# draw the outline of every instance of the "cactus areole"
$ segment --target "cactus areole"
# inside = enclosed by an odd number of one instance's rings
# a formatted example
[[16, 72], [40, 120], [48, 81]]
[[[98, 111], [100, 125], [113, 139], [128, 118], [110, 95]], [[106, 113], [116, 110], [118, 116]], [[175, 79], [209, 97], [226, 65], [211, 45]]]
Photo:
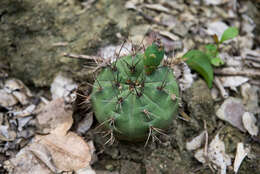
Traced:
[[159, 45], [154, 43], [145, 50], [144, 54], [140, 54], [125, 56], [120, 58], [109, 66], [103, 68], [97, 77], [92, 90], [91, 99], [93, 109], [98, 122], [103, 125], [118, 138], [123, 140], [136, 141], [144, 140], [146, 139], [157, 130], [165, 129], [171, 124], [177, 113], [178, 107], [178, 99], [179, 93], [178, 86], [171, 69], [166, 66], [158, 67], [164, 55], [164, 49]]

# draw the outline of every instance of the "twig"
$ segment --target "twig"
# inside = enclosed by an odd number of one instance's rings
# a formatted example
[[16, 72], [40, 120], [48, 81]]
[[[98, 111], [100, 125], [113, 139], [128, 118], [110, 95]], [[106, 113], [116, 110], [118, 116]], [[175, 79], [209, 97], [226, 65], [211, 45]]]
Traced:
[[247, 60], [248, 60], [258, 63], [260, 63], [260, 58], [259, 57], [257, 58], [253, 56], [248, 56], [244, 59]]
[[208, 167], [209, 167], [213, 174], [214, 173], [215, 173], [213, 168], [210, 162], [208, 154], [208, 136], [207, 125], [206, 120], [203, 120], [204, 124], [205, 135], [205, 139], [204, 154], [204, 158], [206, 159], [206, 163]]
[[216, 85], [219, 90], [221, 95], [224, 99], [228, 97], [229, 95], [224, 88], [220, 81], [218, 77], [215, 77], [214, 80], [215, 85]]
[[257, 86], [260, 86], [260, 81], [258, 80], [250, 80], [249, 83]]
[[53, 47], [66, 46], [70, 43], [66, 42], [56, 42], [58, 43], [53, 43], [52, 45]]
[[75, 54], [69, 53], [64, 53], [63, 55], [64, 57], [75, 58], [83, 59], [88, 60], [93, 60], [97, 62], [104, 62], [104, 59], [103, 59], [99, 57], [94, 56], [82, 55]]
[[221, 69], [216, 69], [214, 70], [214, 74], [221, 75], [227, 75], [236, 76], [238, 75], [252, 77], [260, 77], [260, 70], [254, 69], [247, 69], [249, 68], [241, 69], [228, 68], [225, 68]]
[[167, 25], [155, 20], [156, 19], [152, 19], [154, 18], [146, 14], [140, 10], [137, 10], [138, 13], [142, 16], [148, 21], [156, 24], [161, 25], [165, 27], [167, 27]]

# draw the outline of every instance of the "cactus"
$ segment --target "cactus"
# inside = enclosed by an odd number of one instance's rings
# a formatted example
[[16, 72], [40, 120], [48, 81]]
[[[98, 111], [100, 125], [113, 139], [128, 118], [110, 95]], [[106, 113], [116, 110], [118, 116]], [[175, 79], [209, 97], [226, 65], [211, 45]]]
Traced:
[[96, 117], [98, 121], [101, 125], [106, 127], [111, 135], [114, 135], [120, 139], [132, 141], [144, 140], [156, 134], [156, 132], [162, 133], [161, 130], [167, 128], [172, 123], [172, 119], [176, 116], [178, 108], [178, 94], [179, 96], [178, 86], [171, 69], [166, 66], [157, 67], [160, 63], [163, 57], [164, 53], [163, 47], [155, 43], [147, 48], [143, 54], [130, 55], [119, 58], [109, 66], [103, 68], [96, 78], [91, 95], [92, 106]]

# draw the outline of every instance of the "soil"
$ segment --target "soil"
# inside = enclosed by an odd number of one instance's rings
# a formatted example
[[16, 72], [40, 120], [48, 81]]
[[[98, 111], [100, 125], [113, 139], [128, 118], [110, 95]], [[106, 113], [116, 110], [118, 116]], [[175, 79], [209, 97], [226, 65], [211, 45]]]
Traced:
[[[121, 40], [117, 36], [119, 32], [122, 36], [128, 36], [131, 29], [140, 24], [148, 25], [148, 22], [136, 14], [137, 12], [126, 10], [124, 7], [125, 2], [120, 0], [102, 0], [94, 2], [86, 11], [81, 4], [81, 0], [45, 0], [41, 1], [29, 0], [0, 0], [0, 63], [9, 67], [9, 76], [17, 78], [21, 80], [31, 88], [37, 91], [44, 88], [48, 89], [55, 75], [61, 71], [66, 73], [73, 77], [78, 83], [82, 83], [87, 80], [91, 79], [88, 70], [81, 65], [86, 63], [82, 60], [66, 58], [62, 56], [64, 52], [91, 55], [95, 55], [99, 48], [109, 44], [121, 43]], [[97, 124], [96, 120], [90, 130], [83, 136], [87, 140], [93, 140], [96, 150], [97, 159], [92, 166], [98, 173], [143, 174], [190, 174], [194, 173], [203, 174], [208, 174], [212, 173], [208, 165], [203, 165], [194, 158], [194, 152], [186, 151], [186, 142], [192, 139], [204, 130], [204, 124], [206, 121], [210, 142], [218, 132], [221, 138], [225, 143], [227, 153], [234, 154], [236, 150], [236, 146], [238, 142], [243, 142], [251, 145], [251, 153], [257, 155], [252, 158], [246, 158], [243, 162], [239, 170], [239, 174], [256, 173], [260, 173], [260, 146], [258, 142], [253, 140], [248, 134], [244, 133], [222, 121], [218, 120], [215, 114], [215, 110], [220, 103], [213, 101], [210, 91], [204, 81], [200, 79], [195, 82], [191, 88], [185, 91], [182, 95], [183, 101], [182, 108], [189, 116], [191, 120], [187, 121], [179, 119], [174, 120], [171, 127], [166, 132], [168, 136], [160, 136], [161, 142], [151, 142], [144, 148], [144, 142], [129, 142], [117, 141], [110, 146], [104, 144], [108, 139], [94, 129]], [[81, 119], [77, 118], [74, 121], [74, 128]], [[233, 173], [231, 166], [227, 173]], [[80, 112], [74, 115], [80, 117]], [[0, 158], [4, 158], [0, 152]], [[0, 173], [5, 171], [0, 170]], [[233, 94], [239, 96], [239, 94]]]

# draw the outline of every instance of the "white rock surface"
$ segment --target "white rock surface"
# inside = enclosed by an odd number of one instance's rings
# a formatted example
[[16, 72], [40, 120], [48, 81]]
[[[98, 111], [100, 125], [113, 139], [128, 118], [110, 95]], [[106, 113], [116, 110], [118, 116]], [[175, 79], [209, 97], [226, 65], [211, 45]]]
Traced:
[[208, 161], [215, 165], [216, 167], [220, 169], [220, 173], [222, 174], [226, 174], [227, 166], [230, 166], [231, 164], [231, 157], [227, 154], [225, 152], [225, 146], [224, 142], [219, 139], [219, 135], [217, 134], [214, 139], [213, 139], [209, 145], [207, 154], [204, 151], [204, 149], [199, 149], [194, 155], [194, 156], [198, 161], [202, 163], [206, 163]]
[[218, 5], [223, 4], [230, 1], [231, 0], [204, 0], [204, 3], [207, 5]]
[[242, 100], [238, 98], [229, 97], [229, 98], [225, 100], [221, 106], [217, 111], [216, 113], [217, 117], [225, 121], [226, 121], [235, 127], [244, 132], [246, 132], [246, 131], [243, 125], [242, 121], [242, 117], [245, 112], [245, 111]]
[[258, 130], [259, 130], [256, 124], [257, 121], [253, 114], [249, 112], [245, 112], [243, 115], [242, 119], [243, 123], [243, 124], [245, 128], [248, 132], [249, 134], [253, 136], [257, 136], [258, 134]]
[[203, 132], [199, 134], [199, 135], [195, 137], [190, 141], [186, 143], [186, 149], [190, 151], [195, 150], [201, 147], [201, 146], [205, 140], [205, 135], [206, 131], [203, 131]]
[[221, 174], [225, 174], [226, 172], [227, 166], [230, 166], [231, 164], [231, 160], [230, 156], [225, 153], [225, 146], [224, 142], [219, 139], [219, 135], [217, 134], [214, 139], [213, 139], [209, 145], [208, 156], [209, 154], [209, 159], [216, 165], [221, 168]]
[[225, 77], [221, 77], [219, 78], [222, 83], [223, 86], [226, 87], [235, 88], [243, 84], [249, 80], [249, 78], [248, 77], [240, 76], [229, 76]]
[[77, 89], [77, 85], [71, 78], [67, 77], [66, 77], [62, 74], [58, 74], [55, 78], [52, 84], [51, 85], [51, 90], [52, 98], [53, 100], [59, 98], [71, 98], [72, 101], [76, 96], [77, 95], [71, 93], [76, 89]]
[[236, 158], [235, 156], [234, 167], [234, 172], [237, 173], [240, 166], [242, 162], [249, 152], [251, 150], [248, 148], [244, 148], [244, 144], [242, 143], [238, 143], [237, 145]]
[[253, 86], [248, 83], [246, 83], [242, 85], [240, 89], [241, 89], [241, 93], [243, 98], [243, 102], [246, 108], [246, 110], [250, 112], [255, 114], [260, 112], [260, 109], [258, 104], [259, 102], [259, 97], [258, 93], [259, 91], [259, 87]]
[[216, 34], [220, 40], [222, 34], [228, 27], [228, 25], [223, 22], [219, 21], [215, 21], [217, 22], [212, 22], [207, 25], [207, 32], [209, 35], [213, 35]]

